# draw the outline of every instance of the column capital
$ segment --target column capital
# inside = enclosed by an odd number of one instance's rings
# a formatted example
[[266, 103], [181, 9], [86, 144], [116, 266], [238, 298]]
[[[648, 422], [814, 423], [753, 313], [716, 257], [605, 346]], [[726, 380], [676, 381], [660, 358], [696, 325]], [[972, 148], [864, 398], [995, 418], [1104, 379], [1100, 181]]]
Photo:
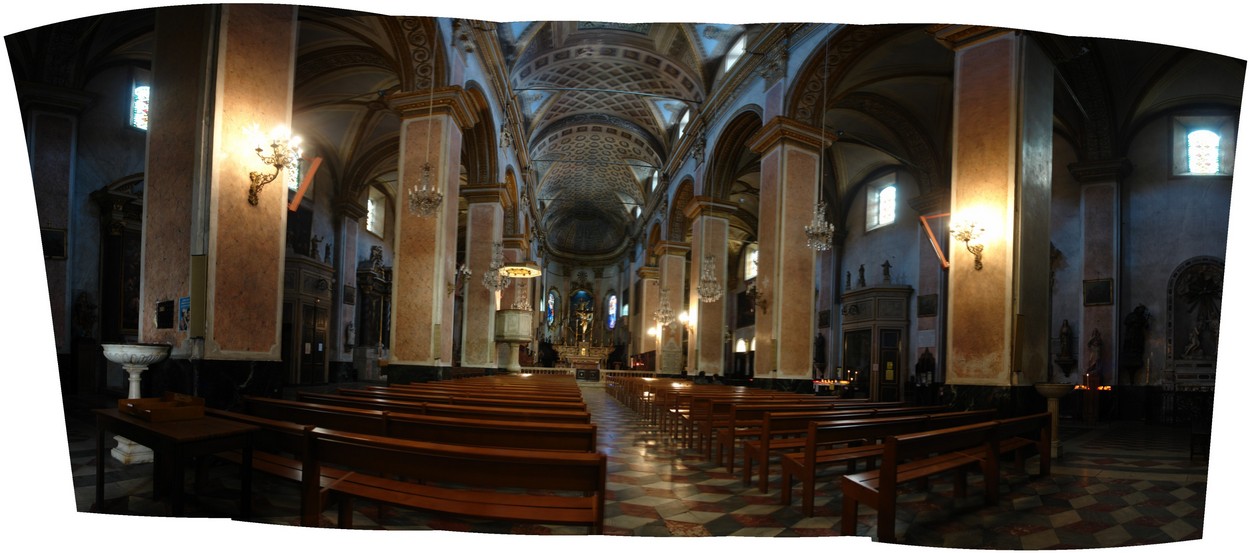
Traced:
[[359, 202], [347, 200], [339, 200], [334, 203], [333, 207], [333, 211], [336, 216], [358, 220], [367, 216], [367, 208]]
[[395, 93], [387, 98], [388, 106], [400, 113], [402, 119], [416, 119], [428, 117], [431, 112], [431, 102], [433, 113], [450, 115], [460, 129], [470, 128], [478, 124], [477, 111], [471, 108], [467, 92], [461, 86], [451, 86], [424, 91], [409, 91]]
[[659, 241], [656, 246], [656, 254], [660, 256], [673, 255], [684, 257], [691, 249], [689, 244], [681, 242], [667, 241]]
[[1005, 34], [1017, 32], [1015, 30], [989, 26], [960, 25], [944, 24], [935, 24], [927, 27], [925, 31], [941, 44], [951, 50], [956, 51]]
[[1077, 181], [1082, 184], [1088, 184], [1101, 183], [1109, 181], [1121, 182], [1132, 170], [1132, 163], [1126, 157], [1107, 160], [1098, 160], [1075, 162], [1068, 165], [1068, 170]]
[[685, 215], [691, 220], [705, 216], [709, 217], [728, 218], [737, 210], [737, 206], [731, 203], [718, 201], [709, 196], [701, 196], [694, 196], [685, 208]]
[[506, 192], [503, 184], [473, 184], [460, 187], [460, 195], [464, 197], [470, 204], [481, 203], [495, 203], [503, 206]]
[[659, 268], [655, 266], [642, 266], [636, 272], [637, 276], [645, 280], [658, 280], [660, 275], [659, 272]]
[[776, 147], [783, 142], [794, 143], [814, 150], [818, 150], [831, 144], [835, 139], [830, 136], [822, 136], [821, 129], [806, 124], [797, 120], [782, 116], [777, 116], [764, 125], [755, 135], [750, 138], [748, 146], [755, 152], [762, 154]]

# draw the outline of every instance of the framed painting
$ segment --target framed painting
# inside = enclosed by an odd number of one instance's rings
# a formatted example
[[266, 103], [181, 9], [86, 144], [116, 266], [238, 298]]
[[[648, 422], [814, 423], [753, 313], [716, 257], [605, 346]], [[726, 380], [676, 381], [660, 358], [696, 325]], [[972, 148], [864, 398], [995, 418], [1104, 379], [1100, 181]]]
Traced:
[[1095, 279], [1091, 280], [1085, 280], [1083, 284], [1084, 306], [1104, 305], [1110, 305], [1114, 303], [1113, 298], [1113, 279]]

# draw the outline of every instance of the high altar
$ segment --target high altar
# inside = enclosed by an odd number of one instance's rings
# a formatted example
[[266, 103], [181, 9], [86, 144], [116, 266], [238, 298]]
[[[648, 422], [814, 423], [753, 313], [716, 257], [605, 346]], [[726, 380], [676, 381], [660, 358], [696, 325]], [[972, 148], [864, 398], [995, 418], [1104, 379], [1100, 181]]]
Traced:
[[554, 347], [559, 354], [562, 363], [566, 363], [569, 367], [583, 369], [602, 369], [604, 363], [613, 350], [610, 346], [593, 346], [584, 341], [576, 345], [555, 345]]

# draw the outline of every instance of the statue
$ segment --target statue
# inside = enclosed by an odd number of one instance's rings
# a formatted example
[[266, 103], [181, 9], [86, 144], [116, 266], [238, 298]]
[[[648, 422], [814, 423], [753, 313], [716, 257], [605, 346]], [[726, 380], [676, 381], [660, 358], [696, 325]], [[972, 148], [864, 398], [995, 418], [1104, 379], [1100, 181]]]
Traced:
[[382, 258], [383, 254], [383, 250], [381, 246], [375, 245], [371, 247], [370, 256], [370, 260], [371, 264], [374, 269], [381, 269], [383, 261]]
[[1097, 372], [1101, 357], [1102, 341], [1099, 330], [1094, 329], [1090, 339], [1087, 343], [1087, 353], [1086, 374], [1092, 374]]
[[859, 268], [858, 273], [857, 287], [865, 287], [866, 285], [864, 273], [864, 266], [862, 263]]
[[1145, 351], [1145, 334], [1150, 325], [1151, 316], [1147, 309], [1144, 305], [1139, 304], [1124, 320], [1126, 328], [1120, 362], [1120, 366], [1134, 371], [1143, 366]]
[[1077, 363], [1077, 359], [1074, 357], [1072, 348], [1073, 340], [1072, 329], [1067, 319], [1064, 319], [1059, 332], [1059, 350], [1055, 362], [1063, 371], [1065, 376], [1070, 375], [1072, 369]]
[[314, 233], [310, 240], [311, 245], [309, 249], [308, 254], [310, 257], [317, 258], [319, 251], [319, 247], [324, 238], [318, 236]]
[[331, 257], [332, 243], [327, 241], [324, 247], [324, 255], [323, 259], [326, 264], [331, 264]]
[[891, 283], [891, 277], [890, 273], [891, 265], [887, 259], [882, 266], [883, 268], [883, 280], [885, 284]]
[[594, 315], [593, 311], [586, 310], [578, 311], [580, 331], [580, 341], [589, 341], [589, 336]]
[[851, 287], [851, 272], [847, 270], [846, 274], [845, 287], [848, 291]]

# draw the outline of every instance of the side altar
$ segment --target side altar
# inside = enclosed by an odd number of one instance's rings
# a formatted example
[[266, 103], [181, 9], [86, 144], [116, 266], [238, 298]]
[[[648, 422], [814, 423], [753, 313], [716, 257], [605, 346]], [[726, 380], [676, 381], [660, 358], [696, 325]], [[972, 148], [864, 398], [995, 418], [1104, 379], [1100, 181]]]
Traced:
[[555, 345], [554, 347], [559, 354], [561, 364], [568, 367], [584, 369], [602, 369], [604, 363], [614, 348], [610, 346], [593, 346], [588, 342], [584, 341], [574, 345]]

